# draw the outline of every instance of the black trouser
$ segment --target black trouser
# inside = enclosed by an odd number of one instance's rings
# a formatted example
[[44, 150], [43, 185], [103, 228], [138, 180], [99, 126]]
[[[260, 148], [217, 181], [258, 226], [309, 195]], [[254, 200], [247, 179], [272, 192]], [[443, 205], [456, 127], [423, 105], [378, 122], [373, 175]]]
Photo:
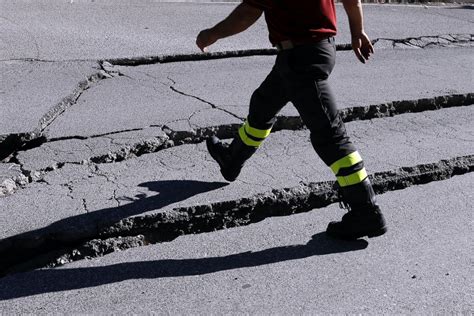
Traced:
[[251, 99], [248, 120], [249, 124], [253, 127], [261, 129], [267, 129], [271, 128], [279, 111], [289, 102], [293, 103], [311, 134], [311, 141], [317, 153], [328, 166], [337, 160], [355, 151], [354, 147], [347, 136], [344, 124], [337, 111], [335, 100], [327, 80], [335, 64], [335, 49], [334, 38], [330, 38], [313, 44], [298, 46], [292, 49], [280, 51], [277, 57], [276, 62], [271, 72], [262, 84], [253, 94]]
[[336, 107], [335, 99], [331, 91], [327, 80], [334, 66], [336, 52], [334, 38], [329, 38], [316, 43], [300, 46], [279, 52], [273, 69], [261, 85], [252, 95], [247, 121], [239, 130], [239, 136], [245, 145], [255, 148], [267, 137], [278, 113], [288, 102], [292, 102], [298, 111], [304, 123], [310, 131], [311, 142], [316, 152], [321, 158], [334, 172], [341, 187], [350, 187], [363, 181], [367, 176], [362, 159], [347, 136], [345, 127]]

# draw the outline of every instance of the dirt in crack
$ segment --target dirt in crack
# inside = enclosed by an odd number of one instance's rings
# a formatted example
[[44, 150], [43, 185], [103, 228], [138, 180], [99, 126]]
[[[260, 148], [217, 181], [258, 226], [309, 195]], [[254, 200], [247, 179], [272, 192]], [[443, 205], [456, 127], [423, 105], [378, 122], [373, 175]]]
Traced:
[[[51, 267], [86, 258], [101, 256], [114, 251], [172, 240], [181, 235], [209, 232], [231, 227], [249, 225], [270, 217], [290, 215], [324, 207], [338, 201], [338, 196], [333, 187], [335, 182], [319, 182], [317, 183], [303, 183], [296, 187], [276, 190], [241, 199], [173, 209], [172, 211], [157, 213], [150, 215], [125, 218], [114, 223], [106, 222], [106, 219], [94, 217], [94, 212], [83, 216], [80, 221], [82, 227], [53, 224], [45, 228], [0, 240], [0, 274], [5, 275], [41, 267]], [[370, 176], [375, 190], [378, 194], [451, 178], [474, 171], [474, 154], [435, 162], [376, 173]]]

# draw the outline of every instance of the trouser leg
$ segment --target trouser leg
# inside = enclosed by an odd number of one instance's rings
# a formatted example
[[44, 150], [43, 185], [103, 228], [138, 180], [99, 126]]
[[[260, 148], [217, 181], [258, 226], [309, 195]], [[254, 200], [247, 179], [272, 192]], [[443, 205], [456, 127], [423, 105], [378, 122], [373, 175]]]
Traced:
[[[221, 173], [226, 180], [233, 181], [237, 178], [244, 164], [255, 152], [264, 140], [270, 134], [276, 115], [288, 101], [285, 95], [283, 86], [280, 75], [274, 68], [261, 85], [253, 94], [250, 101], [249, 114], [245, 123], [239, 129], [230, 146], [222, 143], [217, 137], [213, 136], [206, 141], [207, 147], [211, 155], [218, 163], [221, 169]], [[279, 59], [277, 56], [277, 63]]]
[[334, 97], [332, 93], [327, 79], [333, 67], [335, 55], [334, 43], [330, 40], [321, 42], [313, 46], [301, 48], [288, 54], [288, 63], [291, 75], [288, 84], [291, 88], [291, 100], [299, 112], [303, 121], [310, 131], [311, 142], [315, 150], [324, 162], [329, 166], [336, 176], [344, 202], [349, 206], [350, 211], [344, 215], [340, 222], [330, 222], [326, 231], [329, 235], [340, 238], [355, 239], [365, 236], [372, 237], [384, 234], [386, 230], [385, 221], [375, 200], [375, 194], [367, 176], [362, 159], [347, 135], [344, 124], [337, 110]]
[[344, 200], [349, 205], [351, 209], [360, 209], [369, 206], [375, 206], [375, 195], [367, 175], [362, 158], [348, 137], [344, 124], [337, 110], [334, 99], [328, 83], [326, 79], [322, 80], [311, 80], [301, 85], [299, 91], [293, 101], [301, 116], [303, 121], [310, 131], [311, 142], [315, 150], [320, 157], [331, 169], [335, 175]]
[[248, 158], [249, 159], [251, 156], [269, 135], [275, 120], [277, 114], [288, 101], [280, 75], [274, 68], [263, 82], [254, 92], [251, 97], [249, 109], [249, 114], [244, 124], [239, 128], [238, 133], [231, 144], [232, 160], [240, 169]]

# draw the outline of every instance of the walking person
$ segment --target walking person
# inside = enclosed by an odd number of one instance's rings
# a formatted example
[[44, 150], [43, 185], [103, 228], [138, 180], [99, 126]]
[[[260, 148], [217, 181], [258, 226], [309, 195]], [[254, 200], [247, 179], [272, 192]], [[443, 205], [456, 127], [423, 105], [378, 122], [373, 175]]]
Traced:
[[[288, 102], [292, 102], [309, 131], [312, 145], [319, 156], [331, 169], [335, 174], [343, 202], [349, 211], [343, 216], [341, 221], [329, 223], [326, 231], [329, 236], [345, 239], [355, 239], [366, 236], [373, 237], [386, 233], [386, 225], [379, 207], [376, 203], [375, 196], [361, 157], [347, 135], [345, 127], [336, 107], [335, 100], [328, 83], [328, 78], [335, 64], [336, 52], [334, 38], [337, 32], [334, 0], [243, 0], [230, 15], [212, 28], [201, 31], [197, 37], [196, 44], [203, 51], [218, 40], [244, 31], [258, 20], [263, 12], [268, 27], [270, 43], [278, 49], [275, 65], [265, 80], [254, 92], [251, 97], [248, 117], [229, 146], [214, 136], [207, 140], [207, 147], [211, 155], [219, 164], [221, 173], [226, 180], [233, 181], [237, 178], [245, 162], [254, 154], [265, 138], [269, 136], [277, 114]], [[363, 13], [360, 0], [343, 0], [343, 5], [349, 19], [353, 50], [360, 61], [364, 64], [374, 51], [371, 43], [363, 28]]]

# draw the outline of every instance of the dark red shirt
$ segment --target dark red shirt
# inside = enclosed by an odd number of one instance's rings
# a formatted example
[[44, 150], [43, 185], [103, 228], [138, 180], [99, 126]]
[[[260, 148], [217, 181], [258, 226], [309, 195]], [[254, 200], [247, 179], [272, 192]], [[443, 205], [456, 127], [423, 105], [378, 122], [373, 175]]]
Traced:
[[255, 7], [264, 11], [265, 17], [269, 31], [270, 42], [274, 45], [286, 40], [291, 40], [296, 43], [304, 43], [312, 41], [318, 41], [336, 35], [337, 30], [334, 0], [244, 0], [242, 2]]

